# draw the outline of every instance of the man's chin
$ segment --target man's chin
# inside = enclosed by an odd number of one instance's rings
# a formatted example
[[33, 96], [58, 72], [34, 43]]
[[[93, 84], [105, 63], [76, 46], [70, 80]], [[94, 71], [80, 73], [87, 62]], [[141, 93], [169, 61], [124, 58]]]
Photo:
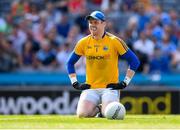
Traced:
[[92, 32], [91, 34], [94, 36], [98, 35], [97, 34], [97, 32]]

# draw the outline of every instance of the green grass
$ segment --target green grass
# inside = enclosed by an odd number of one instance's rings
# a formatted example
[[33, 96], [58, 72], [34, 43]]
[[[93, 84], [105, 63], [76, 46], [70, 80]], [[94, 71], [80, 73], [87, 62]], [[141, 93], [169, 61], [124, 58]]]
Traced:
[[180, 130], [180, 115], [126, 115], [125, 119], [123, 120], [109, 120], [105, 118], [78, 118], [75, 116], [52, 115], [0, 115], [0, 129], [19, 129], [48, 129], [97, 129], [101, 129], [105, 130], [106, 129], [172, 129], [178, 129]]

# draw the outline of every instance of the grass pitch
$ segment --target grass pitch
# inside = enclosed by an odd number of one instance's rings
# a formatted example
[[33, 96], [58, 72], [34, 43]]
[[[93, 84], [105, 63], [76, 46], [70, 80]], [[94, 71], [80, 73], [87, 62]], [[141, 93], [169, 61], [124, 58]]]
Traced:
[[0, 129], [7, 129], [5, 130], [12, 129], [10, 130], [15, 129], [21, 130], [19, 129], [30, 129], [34, 130], [37, 129], [47, 129], [45, 130], [60, 129], [70, 129], [74, 130], [81, 129], [87, 130], [88, 129], [95, 129], [100, 130], [100, 129], [104, 130], [119, 129], [155, 129], [168, 129], [170, 130], [175, 129], [179, 129], [180, 130], [180, 115], [126, 115], [125, 119], [123, 120], [109, 120], [105, 118], [77, 118], [76, 116], [62, 115], [0, 115]]

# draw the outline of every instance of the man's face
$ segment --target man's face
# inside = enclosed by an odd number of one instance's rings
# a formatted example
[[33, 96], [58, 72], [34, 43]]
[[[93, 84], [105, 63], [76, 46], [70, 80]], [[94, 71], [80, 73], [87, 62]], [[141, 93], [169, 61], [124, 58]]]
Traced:
[[106, 26], [105, 22], [101, 21], [101, 20], [90, 19], [88, 20], [89, 24], [89, 29], [92, 35], [94, 36], [98, 34], [98, 33], [103, 31], [104, 33], [105, 24]]

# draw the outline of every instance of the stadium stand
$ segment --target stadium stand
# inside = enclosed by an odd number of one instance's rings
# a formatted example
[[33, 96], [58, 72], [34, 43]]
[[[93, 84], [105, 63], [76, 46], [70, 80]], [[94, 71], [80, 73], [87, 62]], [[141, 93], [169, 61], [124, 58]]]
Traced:
[[[158, 81], [158, 84], [162, 85], [164, 81], [169, 82], [173, 85], [177, 86], [179, 85], [180, 61], [180, 19], [178, 15], [180, 11], [179, 0], [145, 0], [147, 1], [141, 0], [90, 0], [91, 1], [83, 0], [68, 0], [70, 1], [62, 0], [28, 0], [30, 1], [22, 0], [1, 0], [0, 3], [0, 71], [0, 84], [16, 84], [19, 79], [21, 81], [17, 84], [25, 83], [36, 84], [42, 83], [43, 84], [56, 83], [59, 85], [69, 84], [66, 73], [65, 62], [76, 43], [79, 39], [88, 34], [87, 24], [84, 18], [90, 11], [96, 9], [101, 10], [106, 13], [108, 20], [107, 31], [115, 34], [124, 40], [132, 50], [134, 50], [140, 59], [142, 64], [138, 71], [137, 80], [135, 76], [133, 84], [138, 84], [138, 77], [141, 79], [140, 84], [144, 85], [145, 77], [153, 78]], [[80, 63], [85, 62], [83, 58], [76, 66], [78, 75], [84, 75], [85, 71], [85, 67]], [[127, 66], [124, 61], [120, 61], [120, 65], [124, 64], [124, 69], [120, 70], [123, 74]], [[42, 78], [31, 78], [31, 81], [25, 78], [32, 74], [36, 77], [40, 76]], [[53, 82], [46, 80], [52, 76]], [[159, 80], [158, 77], [167, 77]], [[10, 77], [12, 81], [7, 81]]]

